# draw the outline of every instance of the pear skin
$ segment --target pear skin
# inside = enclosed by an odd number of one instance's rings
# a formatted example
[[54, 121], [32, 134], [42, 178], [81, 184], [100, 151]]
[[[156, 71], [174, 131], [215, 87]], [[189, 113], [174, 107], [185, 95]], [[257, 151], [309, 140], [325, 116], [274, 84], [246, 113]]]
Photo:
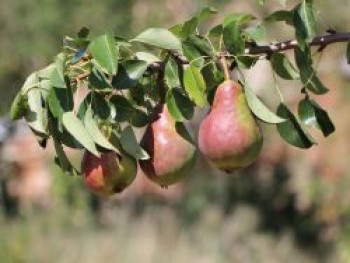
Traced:
[[231, 172], [237, 169], [247, 167], [256, 160], [261, 150], [263, 143], [263, 139], [260, 128], [248, 106], [245, 95], [241, 86], [237, 83], [231, 80], [227, 80], [218, 87], [215, 94], [213, 104], [210, 111], [200, 125], [198, 140], [199, 149], [208, 160], [217, 168], [227, 172]]
[[184, 138], [177, 132], [175, 119], [171, 116], [165, 104], [161, 104], [155, 109], [152, 121], [147, 128], [141, 142], [141, 146], [150, 154], [150, 159], [139, 161], [141, 169], [149, 179], [163, 187], [165, 187], [177, 183], [188, 175], [195, 162], [196, 148], [193, 144]]
[[89, 190], [98, 195], [106, 196], [122, 192], [126, 188], [132, 183], [136, 176], [137, 170], [137, 164], [136, 160], [126, 154], [118, 154], [112, 151], [101, 154], [100, 158], [87, 151], [85, 151], [82, 162], [83, 179], [85, 184]]

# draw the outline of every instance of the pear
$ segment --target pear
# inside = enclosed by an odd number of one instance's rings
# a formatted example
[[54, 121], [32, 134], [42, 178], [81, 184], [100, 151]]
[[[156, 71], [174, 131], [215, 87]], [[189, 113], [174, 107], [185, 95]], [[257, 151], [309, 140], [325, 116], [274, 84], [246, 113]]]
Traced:
[[248, 106], [242, 87], [237, 83], [231, 80], [225, 80], [217, 89], [214, 98], [213, 104], [209, 113], [202, 122], [200, 126], [198, 140], [199, 149], [208, 160], [217, 168], [229, 173], [237, 169], [249, 166], [257, 157], [262, 147], [263, 140], [260, 128]]
[[149, 179], [163, 187], [165, 187], [177, 183], [188, 175], [195, 162], [196, 148], [188, 139], [186, 139], [179, 134], [176, 128], [176, 121], [169, 112], [166, 105], [162, 104], [155, 108], [152, 121], [148, 126], [142, 139], [140, 145], [149, 153], [150, 157], [148, 160], [140, 160], [139, 162], [142, 170]]
[[118, 154], [112, 151], [102, 153], [100, 157], [98, 157], [87, 151], [85, 151], [82, 162], [82, 167], [83, 177], [85, 184], [89, 190], [98, 195], [106, 196], [121, 192], [131, 184], [136, 177], [137, 169], [137, 161], [125, 153]]

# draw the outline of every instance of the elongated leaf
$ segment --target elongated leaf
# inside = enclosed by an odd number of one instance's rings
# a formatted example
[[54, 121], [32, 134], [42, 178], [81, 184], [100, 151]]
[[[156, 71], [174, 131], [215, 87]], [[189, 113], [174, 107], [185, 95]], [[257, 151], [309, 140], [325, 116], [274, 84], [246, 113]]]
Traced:
[[300, 102], [298, 106], [298, 110], [299, 118], [307, 125], [313, 126], [321, 130], [324, 136], [326, 137], [333, 133], [335, 130], [334, 124], [332, 122], [327, 112], [318, 104], [315, 101], [308, 98], [306, 98]]
[[135, 38], [132, 41], [141, 43], [153, 46], [160, 48], [169, 50], [182, 51], [181, 43], [179, 39], [172, 33], [169, 30], [161, 28], [150, 28], [140, 34]]
[[277, 124], [277, 129], [281, 137], [287, 142], [292, 145], [296, 147], [305, 149], [310, 147], [315, 144], [314, 140], [300, 124], [293, 114], [288, 108], [285, 104], [281, 103], [277, 110], [277, 114], [282, 118], [286, 119], [287, 121]]
[[313, 11], [313, 0], [302, 0], [302, 3], [297, 6], [294, 12], [294, 15], [293, 20], [296, 31], [296, 35], [299, 42], [300, 43], [304, 43], [304, 41], [309, 41], [313, 39], [315, 37], [316, 33], [316, 26], [315, 19]]
[[255, 94], [251, 88], [247, 85], [246, 84], [244, 89], [248, 105], [256, 117], [263, 121], [267, 123], [274, 124], [281, 123], [285, 121], [287, 121], [286, 120], [278, 116], [266, 107], [261, 101]]
[[44, 135], [46, 135], [48, 131], [47, 130], [48, 120], [47, 111], [43, 105], [43, 103], [47, 95], [47, 92], [42, 90], [38, 88], [34, 88], [27, 92], [28, 101], [28, 105], [26, 113], [25, 118], [30, 127], [38, 133]]
[[108, 140], [100, 130], [94, 118], [93, 119], [93, 115], [91, 107], [89, 107], [86, 112], [85, 115], [84, 122], [85, 126], [89, 133], [91, 137], [92, 137], [96, 144], [106, 149], [114, 151], [118, 153], [118, 151]]
[[280, 77], [284, 79], [291, 80], [296, 79], [300, 76], [285, 54], [275, 52], [271, 57], [270, 61], [273, 69], [277, 74]]
[[63, 114], [62, 121], [63, 124], [67, 131], [80, 143], [90, 152], [95, 155], [99, 157], [100, 155], [96, 147], [93, 139], [90, 135], [88, 131], [80, 120], [74, 113], [70, 111]]
[[10, 114], [10, 116], [12, 120], [16, 120], [20, 119], [25, 116], [26, 111], [28, 106], [28, 99], [26, 94], [22, 94], [22, 93], [20, 90], [15, 97], [11, 105]]
[[350, 41], [347, 45], [347, 49], [346, 54], [347, 62], [350, 66]]
[[122, 147], [125, 151], [136, 159], [139, 160], [145, 160], [149, 159], [149, 156], [147, 152], [141, 148], [137, 140], [133, 130], [131, 126], [128, 126], [122, 131], [120, 141]]
[[117, 73], [118, 50], [113, 37], [111, 34], [106, 34], [96, 38], [90, 43], [88, 48], [92, 56], [100, 66], [106, 70], [109, 74], [114, 75]]
[[206, 106], [207, 104], [207, 100], [205, 90], [206, 92], [206, 85], [203, 77], [199, 69], [192, 65], [190, 65], [185, 69], [184, 74], [184, 87], [190, 98], [197, 106], [202, 107]]
[[167, 63], [165, 69], [165, 81], [168, 87], [172, 88], [181, 86], [180, 85], [179, 74], [178, 70], [178, 66], [174, 60], [170, 58]]
[[193, 117], [194, 109], [193, 105], [189, 99], [182, 93], [180, 89], [170, 89], [167, 94], [166, 99], [166, 101], [167, 107], [170, 113], [174, 118], [177, 121], [183, 122], [183, 121], [191, 119]]

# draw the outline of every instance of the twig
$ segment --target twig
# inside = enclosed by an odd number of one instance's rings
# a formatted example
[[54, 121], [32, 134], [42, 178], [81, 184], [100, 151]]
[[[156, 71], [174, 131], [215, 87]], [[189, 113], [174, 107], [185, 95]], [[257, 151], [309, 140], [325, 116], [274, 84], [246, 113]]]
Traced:
[[[247, 54], [269, 54], [277, 52], [279, 52], [287, 50], [294, 49], [298, 44], [297, 40], [288, 40], [290, 41], [286, 41], [269, 45], [261, 46], [253, 46], [246, 49], [245, 52]], [[345, 32], [347, 33], [336, 33], [319, 36], [317, 36], [308, 44], [311, 46], [317, 46], [322, 47], [322, 49], [331, 44], [336, 43], [342, 42], [346, 42], [350, 41], [350, 32]]]

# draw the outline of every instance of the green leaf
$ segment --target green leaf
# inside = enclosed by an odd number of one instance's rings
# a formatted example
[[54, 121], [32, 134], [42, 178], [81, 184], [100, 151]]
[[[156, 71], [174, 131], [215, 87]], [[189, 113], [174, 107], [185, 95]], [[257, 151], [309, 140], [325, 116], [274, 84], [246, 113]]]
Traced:
[[63, 114], [62, 121], [63, 124], [67, 131], [82, 145], [90, 152], [96, 156], [100, 157], [100, 154], [97, 149], [94, 142], [93, 138], [90, 135], [88, 131], [80, 120], [74, 113], [70, 111]]
[[314, 93], [319, 95], [324, 94], [328, 92], [328, 89], [325, 87], [317, 76], [315, 71], [312, 66], [312, 62], [310, 48], [307, 46], [299, 46], [294, 49], [296, 63], [300, 71], [300, 76], [301, 80], [304, 85], [305, 88], [313, 92]]
[[63, 113], [72, 110], [74, 105], [73, 100], [73, 93], [70, 85], [66, 85], [66, 83], [62, 75], [56, 66], [52, 73], [50, 83], [51, 87], [48, 93], [47, 102], [50, 110], [53, 116], [61, 120]]
[[22, 93], [23, 92], [19, 91], [13, 100], [10, 110], [10, 116], [12, 120], [18, 120], [25, 116], [26, 111], [28, 106], [28, 99], [26, 94], [22, 94]]
[[240, 20], [232, 20], [232, 21], [224, 26], [223, 37], [224, 43], [227, 50], [231, 53], [236, 55], [243, 54], [245, 49], [245, 41], [242, 34], [241, 30], [241, 26], [242, 24]]
[[40, 81], [38, 72], [33, 72], [35, 73], [30, 74], [24, 83], [21, 89], [23, 93], [24, 94], [25, 94], [30, 90], [33, 88], [38, 87], [40, 85]]
[[131, 88], [136, 87], [138, 81], [143, 75], [147, 69], [148, 65], [148, 63], [144, 61], [136, 60], [127, 60], [129, 61], [124, 61], [120, 66], [117, 75], [113, 77], [112, 83], [113, 87], [117, 88], [118, 89], [127, 89]]
[[183, 122], [187, 119], [188, 120], [192, 118], [194, 113], [194, 109], [193, 105], [189, 99], [183, 94], [181, 89], [178, 89], [174, 88], [169, 90], [166, 97], [166, 101], [167, 107], [170, 113], [174, 118], [177, 121]]
[[130, 121], [133, 115], [134, 111], [134, 109], [130, 102], [124, 97], [120, 95], [115, 95], [110, 99], [110, 103], [115, 107], [116, 113], [116, 120], [117, 122], [121, 122]]
[[288, 58], [285, 54], [276, 52], [277, 53], [273, 53], [270, 59], [271, 64], [273, 69], [277, 74], [280, 77], [284, 79], [291, 80], [299, 78], [299, 74], [298, 73]]
[[181, 43], [179, 39], [172, 33], [169, 30], [161, 28], [150, 28], [140, 34], [135, 38], [132, 41], [141, 43], [153, 46], [160, 48], [169, 50], [173, 50], [181, 52], [182, 50]]
[[197, 106], [202, 107], [206, 106], [208, 102], [207, 103], [206, 92], [206, 85], [203, 77], [199, 69], [192, 65], [190, 65], [185, 69], [184, 74], [184, 87], [190, 98]]
[[249, 107], [256, 117], [263, 121], [267, 123], [274, 124], [281, 123], [287, 120], [281, 118], [274, 113], [265, 106], [261, 101], [255, 94], [251, 88], [247, 85], [245, 85], [244, 88], [247, 101]]
[[229, 14], [225, 16], [223, 24], [224, 27], [226, 27], [234, 21], [238, 23], [240, 26], [247, 23], [252, 21], [256, 19], [253, 15], [245, 13], [232, 13], [234, 14]]
[[189, 44], [190, 44], [195, 47], [204, 55], [209, 56], [213, 56], [215, 55], [210, 44], [209, 44], [208, 40], [205, 39], [198, 36], [190, 36], [188, 40], [184, 43]]
[[93, 113], [91, 107], [89, 107], [86, 112], [85, 115], [84, 122], [85, 126], [89, 133], [91, 137], [92, 137], [96, 144], [106, 149], [111, 150], [118, 153], [118, 151], [108, 140], [100, 130], [98, 126], [98, 125], [93, 117]]
[[204, 62], [204, 58], [203, 58], [201, 53], [200, 52], [195, 46], [190, 43], [183, 43], [183, 51], [186, 58], [187, 58], [190, 63], [199, 68], [200, 68], [203, 66]]
[[306, 41], [310, 41], [315, 37], [316, 33], [316, 24], [313, 9], [313, 0], [302, 0], [302, 3], [298, 5], [297, 6], [294, 11], [293, 23], [294, 23], [297, 38], [299, 43], [303, 43]]
[[224, 25], [220, 24], [218, 25], [217, 25], [210, 29], [208, 33], [208, 37], [220, 37], [223, 33], [223, 26]]
[[61, 144], [56, 140], [54, 140], [54, 145], [56, 153], [57, 159], [56, 163], [57, 163], [64, 173], [65, 172], [71, 174], [75, 174], [80, 173], [76, 171], [70, 162]]
[[347, 62], [350, 66], [350, 41], [347, 45], [347, 49], [346, 54]]
[[199, 13], [197, 17], [198, 17], [198, 22], [203, 22], [201, 21], [205, 20], [218, 13], [218, 10], [212, 7], [207, 7], [209, 6], [205, 7], [199, 12]]
[[120, 141], [122, 147], [125, 151], [136, 159], [139, 160], [145, 160], [149, 159], [149, 156], [147, 152], [141, 148], [137, 140], [133, 130], [131, 126], [128, 126], [122, 131]]
[[100, 66], [106, 70], [109, 74], [114, 75], [117, 73], [118, 50], [113, 37], [111, 34], [106, 34], [96, 38], [90, 43], [88, 48], [92, 56]]
[[138, 60], [147, 62], [147, 64], [151, 64], [156, 62], [160, 62], [161, 60], [161, 59], [154, 55], [154, 54], [146, 52], [136, 52], [135, 55], [136, 56]]
[[132, 113], [132, 117], [130, 122], [132, 126], [139, 128], [146, 126], [149, 122], [150, 120], [149, 115], [148, 115], [143, 111], [139, 109], [134, 109]]
[[292, 113], [285, 104], [281, 103], [277, 110], [277, 114], [282, 118], [286, 119], [287, 121], [277, 124], [277, 129], [281, 137], [287, 142], [292, 145], [304, 149], [309, 148], [316, 143], [313, 139], [301, 125]]
[[293, 25], [293, 20], [294, 12], [292, 11], [282, 10], [278, 10], [280, 11], [276, 11], [267, 16], [264, 20], [267, 22], [284, 22], [289, 25]]
[[180, 85], [179, 74], [178, 70], [178, 66], [175, 61], [174, 59], [170, 58], [167, 62], [165, 68], [165, 81], [168, 87], [170, 88], [179, 87]]
[[187, 38], [191, 35], [195, 35], [196, 34], [196, 30], [199, 22], [197, 17], [194, 17], [187, 21], [183, 24], [181, 34], [182, 38], [186, 39]]
[[256, 64], [259, 59], [259, 57], [257, 56], [238, 56], [236, 60], [232, 63], [237, 63], [238, 67], [241, 69], [248, 69], [252, 67]]
[[303, 123], [310, 126], [314, 126], [322, 131], [323, 135], [326, 137], [333, 133], [335, 130], [334, 124], [332, 122], [327, 112], [318, 104], [313, 100], [312, 100], [307, 97], [303, 100], [301, 100], [298, 106], [298, 113], [299, 117]]
[[254, 27], [250, 27], [246, 29], [245, 30], [246, 35], [251, 39], [258, 43], [266, 39], [267, 33], [267, 31], [264, 25], [260, 24]]
[[109, 82], [104, 73], [97, 68], [98, 67], [93, 67], [89, 76], [89, 88], [91, 88], [101, 90], [112, 90], [112, 86]]
[[48, 132], [47, 130], [48, 120], [47, 111], [45, 107], [44, 106], [44, 102], [48, 92], [38, 88], [33, 88], [27, 92], [28, 101], [28, 105], [27, 110], [25, 116], [25, 118], [28, 124], [31, 128], [33, 130], [39, 135], [41, 134], [44, 137], [46, 137]]

